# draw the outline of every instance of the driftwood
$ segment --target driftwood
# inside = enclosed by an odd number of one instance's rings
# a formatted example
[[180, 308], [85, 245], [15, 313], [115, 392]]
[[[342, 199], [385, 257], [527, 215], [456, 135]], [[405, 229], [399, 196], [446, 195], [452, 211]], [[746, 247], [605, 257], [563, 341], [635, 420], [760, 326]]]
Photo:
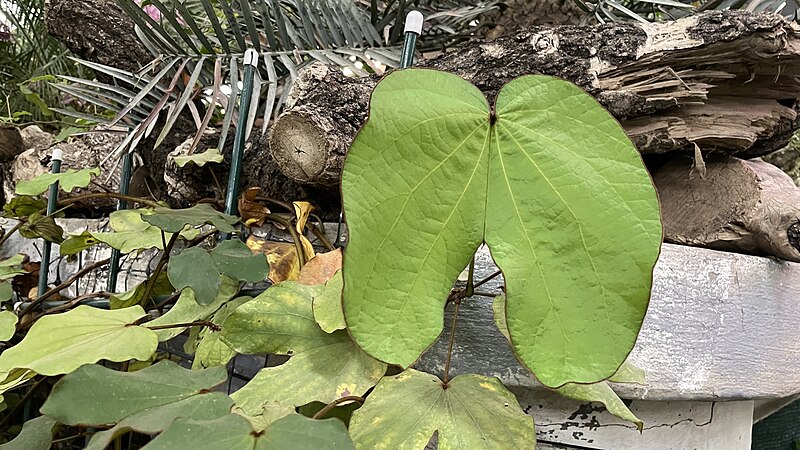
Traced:
[[[643, 155], [692, 150], [697, 143], [703, 150], [714, 150], [745, 157], [764, 155], [784, 146], [798, 125], [800, 79], [794, 76], [800, 68], [800, 26], [777, 15], [717, 10], [671, 22], [648, 24], [611, 24], [595, 27], [562, 26], [553, 28], [535, 27], [522, 33], [481, 43], [471, 43], [418, 65], [454, 72], [476, 85], [491, 101], [504, 83], [523, 74], [542, 73], [568, 79], [596, 97], [619, 120]], [[298, 182], [324, 186], [336, 186], [346, 150], [367, 115], [369, 94], [378, 78], [347, 79], [338, 70], [314, 65], [302, 72], [290, 94], [286, 112], [280, 116], [271, 131], [270, 148], [282, 172]]]
[[800, 189], [795, 186], [791, 178], [775, 166], [757, 159], [748, 161], [726, 156], [708, 158], [705, 162], [705, 174], [692, 168], [694, 163], [690, 158], [677, 157], [655, 172], [653, 176], [659, 195], [666, 241], [681, 244], [724, 250], [730, 250], [777, 256], [783, 259], [800, 262]]

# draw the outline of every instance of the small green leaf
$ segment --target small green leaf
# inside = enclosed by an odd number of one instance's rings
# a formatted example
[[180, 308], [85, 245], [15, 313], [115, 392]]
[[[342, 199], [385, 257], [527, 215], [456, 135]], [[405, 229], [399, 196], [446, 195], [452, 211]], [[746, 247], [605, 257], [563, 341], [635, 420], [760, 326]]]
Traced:
[[41, 409], [43, 413], [62, 423], [69, 425], [99, 425], [118, 422], [134, 414], [156, 407], [172, 404], [196, 396], [202, 397], [210, 390], [224, 382], [228, 376], [223, 368], [216, 368], [199, 371], [186, 370], [170, 360], [164, 360], [136, 372], [120, 372], [94, 364], [88, 364], [63, 377], [57, 384]]
[[341, 339], [326, 333], [321, 330], [314, 320], [311, 303], [313, 297], [322, 291], [323, 286], [306, 286], [293, 281], [288, 281], [274, 285], [252, 300], [241, 306], [224, 322], [221, 338], [239, 353], [260, 353], [297, 354], [326, 345], [340, 343]]
[[355, 446], [342, 422], [337, 419], [316, 420], [297, 414], [293, 414], [275, 421], [267, 429], [263, 437], [259, 440], [256, 449], [315, 450], [355, 450]]
[[11, 311], [0, 311], [0, 341], [7, 341], [13, 337], [15, 333], [16, 329], [16, 325], [18, 321], [18, 316]]
[[0, 450], [50, 450], [53, 439], [52, 431], [56, 425], [56, 421], [47, 416], [41, 416], [24, 423], [20, 434], [10, 442], [0, 445]]
[[74, 235], [70, 236], [60, 244], [59, 250], [59, 254], [63, 256], [72, 255], [76, 254], [93, 246], [101, 242], [101, 241], [92, 236], [87, 230], [78, 235]]
[[[197, 344], [193, 361], [192, 368], [197, 369], [219, 366], [223, 366], [237, 353], [219, 338], [221, 333], [213, 331], [206, 327], [201, 329], [198, 333], [197, 338]], [[245, 296], [237, 298], [226, 303], [214, 314], [211, 320], [213, 323], [221, 325], [238, 307], [248, 301], [252, 300], [252, 297]]]
[[325, 287], [321, 294], [314, 296], [313, 303], [313, 309], [314, 319], [323, 331], [329, 333], [346, 328], [341, 302], [342, 285], [343, 281], [341, 271], [337, 271], [335, 275], [330, 280], [326, 282]]
[[[218, 281], [219, 287], [217, 295], [213, 298], [211, 302], [205, 305], [200, 304], [196, 301], [193, 289], [189, 288], [183, 290], [180, 295], [176, 303], [163, 315], [145, 324], [148, 327], [168, 325], [180, 323], [186, 323], [205, 319], [209, 317], [218, 309], [236, 295], [239, 289], [239, 283], [234, 280], [223, 276], [215, 275]], [[178, 335], [186, 329], [184, 328], [171, 328], [155, 331], [160, 341], [166, 341]]]
[[[163, 242], [171, 239], [172, 233], [166, 233], [162, 238], [162, 230], [146, 222], [142, 218], [153, 211], [149, 209], [141, 209], [139, 210], [123, 210], [112, 212], [109, 219], [109, 224], [114, 232], [90, 232], [93, 237], [124, 253], [129, 253], [136, 250], [152, 248], [163, 250]], [[181, 232], [181, 236], [187, 239], [193, 239], [199, 232], [193, 228]]]
[[238, 217], [231, 216], [217, 211], [207, 204], [199, 204], [190, 208], [182, 209], [155, 208], [153, 214], [142, 217], [145, 221], [155, 226], [164, 231], [172, 233], [181, 231], [188, 225], [193, 227], [208, 224], [212, 225], [221, 232], [226, 233], [230, 233], [234, 231], [233, 225], [239, 221]]
[[186, 156], [172, 156], [172, 158], [179, 167], [183, 167], [190, 162], [200, 167], [204, 166], [207, 163], [222, 163], [224, 159], [223, 157], [217, 148], [209, 148], [204, 152]]
[[57, 174], [47, 173], [38, 176], [30, 180], [22, 180], [17, 183], [15, 193], [19, 195], [38, 195], [44, 193], [52, 183], [58, 181], [60, 189], [66, 192], [70, 192], [77, 187], [84, 188], [90, 184], [92, 175], [96, 176], [100, 174], [100, 168], [88, 168], [76, 171], [72, 169]]
[[13, 295], [13, 288], [11, 284], [5, 281], [0, 281], [0, 302], [6, 301], [12, 299]]
[[24, 218], [29, 216], [34, 213], [42, 211], [46, 209], [47, 203], [45, 199], [29, 196], [18, 196], [11, 199], [8, 203], [4, 205], [4, 216], [10, 218]]
[[246, 418], [257, 433], [264, 431], [271, 424], [280, 418], [295, 414], [295, 407], [291, 405], [279, 403], [270, 403], [263, 406], [261, 410], [256, 414], [251, 415], [238, 406], [234, 406], [231, 412], [242, 416]]
[[555, 391], [564, 396], [583, 402], [598, 402], [603, 404], [610, 413], [624, 420], [630, 421], [635, 424], [639, 431], [642, 431], [643, 426], [643, 422], [634, 415], [611, 388], [607, 382], [601, 380], [601, 382], [590, 384], [583, 384], [569, 383], [555, 390]]
[[248, 247], [243, 242], [236, 240], [226, 240], [221, 243], [211, 251], [211, 256], [215, 263], [220, 273], [241, 281], [258, 282], [265, 280], [269, 273], [269, 268], [266, 259], [263, 255], [254, 255]]
[[505, 306], [505, 295], [501, 294], [494, 297], [492, 304], [493, 314], [494, 320], [496, 325], [500, 331], [503, 336], [510, 342], [510, 338], [506, 321]]
[[50, 216], [44, 216], [37, 212], [30, 215], [25, 223], [20, 227], [18, 231], [21, 236], [30, 239], [42, 238], [48, 241], [59, 244], [64, 241], [63, 235], [64, 231], [55, 221], [54, 217]]
[[411, 369], [393, 377], [385, 377], [368, 397], [364, 405], [354, 412], [350, 425], [350, 433], [358, 448], [420, 449], [425, 447], [434, 432], [438, 431], [438, 449], [443, 450], [468, 450], [482, 448], [502, 449], [533, 448], [536, 440], [533, 419], [522, 411], [516, 398], [496, 379], [473, 374], [455, 376], [445, 389], [438, 377]]
[[203, 421], [179, 418], [165, 431], [143, 448], [145, 450], [172, 450], [176, 449], [209, 450], [229, 449], [236, 450], [349, 450], [355, 449], [343, 424], [336, 419], [315, 420], [294, 414], [275, 421], [260, 435], [251, 426], [247, 419], [237, 414], [229, 414], [218, 419]]
[[18, 369], [29, 369], [42, 375], [51, 376], [70, 373], [82, 365], [92, 363], [102, 359], [118, 362], [134, 359], [143, 360], [147, 359], [155, 352], [158, 342], [156, 334], [150, 330], [133, 324], [147, 314], [138, 306], [125, 309], [107, 311], [82, 305], [66, 313], [44, 316], [35, 323], [21, 342], [0, 354], [0, 372], [8, 373]]
[[314, 320], [312, 309], [312, 297], [323, 290], [324, 286], [308, 286], [293, 282], [284, 282], [270, 288], [254, 299], [238, 307], [223, 324], [221, 339], [240, 353], [272, 353], [293, 355], [288, 362], [276, 367], [264, 368], [244, 387], [233, 395], [236, 403], [249, 413], [256, 413], [265, 404], [272, 402], [288, 403], [299, 406], [315, 400], [327, 403], [341, 397], [351, 395], [362, 395], [379, 381], [386, 371], [386, 365], [372, 358], [361, 351], [343, 330], [329, 334], [320, 329]]
[[608, 382], [623, 383], [631, 383], [645, 385], [646, 383], [646, 375], [643, 369], [638, 367], [626, 360], [612, 377], [609, 378]]
[[[209, 420], [219, 418], [228, 415], [233, 404], [232, 398], [220, 392], [210, 392], [204, 394], [196, 395], [167, 404], [146, 409], [138, 412], [122, 420], [111, 429], [95, 433], [85, 450], [104, 450], [118, 437], [130, 431], [146, 434], [156, 434], [166, 429], [178, 418], [190, 418], [194, 420]], [[97, 401], [106, 402], [111, 400], [104, 398]]]
[[178, 290], [188, 287], [194, 291], [195, 299], [200, 305], [207, 305], [214, 301], [220, 288], [220, 274], [210, 254], [206, 251], [197, 247], [193, 247], [184, 250], [180, 253], [171, 257], [168, 266], [167, 271], [170, 282]]
[[7, 259], [0, 261], [0, 281], [4, 281], [13, 278], [18, 275], [27, 274], [28, 272], [21, 268], [26, 256], [22, 254], [17, 254]]
[[172, 425], [143, 448], [145, 450], [170, 450], [181, 449], [204, 450], [219, 450], [223, 449], [238, 450], [253, 450], [256, 443], [256, 438], [250, 424], [244, 417], [234, 414], [229, 414], [218, 419], [202, 421], [185, 418], [180, 418], [174, 421]]
[[136, 305], [141, 305], [146, 289], [146, 282], [142, 282], [133, 288], [125, 292], [111, 295], [109, 299], [109, 305], [111, 310], [127, 308]]

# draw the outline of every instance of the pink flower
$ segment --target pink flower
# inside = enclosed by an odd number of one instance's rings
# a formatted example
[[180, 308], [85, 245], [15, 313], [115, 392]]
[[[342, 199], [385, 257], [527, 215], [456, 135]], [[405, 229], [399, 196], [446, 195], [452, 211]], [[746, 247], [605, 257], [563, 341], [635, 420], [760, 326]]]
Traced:
[[[149, 15], [152, 19], [156, 21], [160, 21], [161, 17], [161, 13], [159, 9], [155, 6], [150, 4], [148, 4], [142, 7], [143, 11]], [[144, 0], [135, 0], [137, 5], [141, 6]]]

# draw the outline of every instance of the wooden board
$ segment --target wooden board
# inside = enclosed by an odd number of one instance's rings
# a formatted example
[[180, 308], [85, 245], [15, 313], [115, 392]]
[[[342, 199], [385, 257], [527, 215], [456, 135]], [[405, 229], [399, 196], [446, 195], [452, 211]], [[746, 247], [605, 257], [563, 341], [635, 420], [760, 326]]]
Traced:
[[[623, 398], [657, 400], [735, 400], [785, 397], [800, 392], [800, 304], [797, 293], [800, 288], [800, 264], [746, 255], [668, 244], [664, 244], [655, 273], [651, 303], [638, 341], [629, 359], [647, 372], [647, 385], [614, 385]], [[490, 298], [476, 297], [462, 302], [451, 370], [455, 373], [478, 373], [497, 377], [507, 386], [543, 389], [528, 372], [517, 363], [507, 342], [494, 325]], [[443, 371], [446, 342], [441, 338], [416, 365], [420, 369], [439, 374]], [[496, 271], [486, 247], [479, 251], [476, 266], [476, 280]], [[498, 291], [502, 281], [499, 277], [486, 285], [486, 289]]]

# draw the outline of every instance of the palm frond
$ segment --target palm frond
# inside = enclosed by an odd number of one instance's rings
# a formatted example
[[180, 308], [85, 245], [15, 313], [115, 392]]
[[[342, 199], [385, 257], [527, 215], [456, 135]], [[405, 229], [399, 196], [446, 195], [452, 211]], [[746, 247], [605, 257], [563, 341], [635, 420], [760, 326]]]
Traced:
[[[198, 126], [197, 135], [202, 135], [219, 108], [225, 110], [221, 125], [219, 148], [224, 148], [234, 117], [246, 113], [248, 134], [260, 114], [263, 120], [262, 133], [281, 108], [300, 68], [314, 60], [336, 65], [358, 77], [378, 73], [398, 64], [401, 40], [402, 21], [398, 22], [412, 6], [432, 16], [421, 40], [431, 47], [472, 35], [477, 27], [474, 18], [496, 6], [496, 1], [475, 0], [472, 5], [450, 0], [409, 2], [392, 0], [377, 5], [378, 14], [373, 14], [374, 1], [336, 0], [146, 0], [140, 5], [134, 0], [116, 0], [136, 26], [137, 35], [155, 57], [136, 74], [99, 64], [79, 61], [87, 67], [113, 77], [114, 84], [64, 77], [64, 81], [73, 84], [65, 90], [90, 103], [107, 108], [115, 113], [112, 125], [119, 122], [138, 124], [115, 155], [130, 149], [153, 128], [156, 118], [162, 117], [164, 125], [155, 141], [159, 146], [188, 107]], [[238, 62], [249, 47], [255, 49], [261, 57], [250, 111], [236, 111], [241, 67]], [[149, 5], [151, 14], [142, 9]], [[121, 105], [120, 98], [129, 100]], [[159, 14], [152, 14], [153, 6]]]

